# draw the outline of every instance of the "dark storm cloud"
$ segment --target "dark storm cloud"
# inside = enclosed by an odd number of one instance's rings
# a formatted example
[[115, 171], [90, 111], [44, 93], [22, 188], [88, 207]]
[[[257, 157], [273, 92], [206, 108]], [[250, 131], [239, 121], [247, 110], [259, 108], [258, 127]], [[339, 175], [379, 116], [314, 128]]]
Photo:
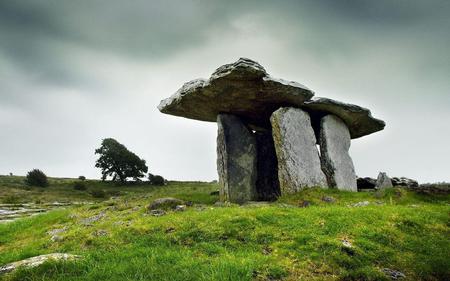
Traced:
[[[245, 55], [258, 60], [274, 75], [304, 83], [323, 95], [367, 106], [373, 110], [375, 116], [386, 119], [388, 125], [382, 133], [367, 138], [367, 142], [381, 140], [387, 133], [391, 139], [379, 144], [389, 156], [379, 153], [368, 154], [366, 147], [356, 142], [354, 159], [363, 172], [373, 171], [387, 159], [397, 171], [419, 171], [422, 167], [407, 167], [393, 155], [417, 155], [418, 159], [430, 166], [437, 157], [429, 147], [430, 134], [435, 133], [433, 147], [442, 147], [450, 129], [441, 122], [449, 116], [450, 88], [447, 76], [450, 71], [450, 38], [447, 33], [450, 28], [450, 0], [419, 1], [403, 0], [282, 0], [278, 1], [262, 0], [172, 0], [145, 1], [93, 0], [64, 1], [60, 0], [0, 0], [0, 148], [0, 172], [18, 171], [22, 173], [38, 164], [61, 176], [81, 172], [94, 176], [92, 151], [102, 137], [115, 136], [146, 154], [153, 167], [161, 167], [168, 176], [196, 179], [214, 178], [214, 124], [182, 120], [159, 114], [155, 108], [159, 100], [171, 94], [186, 80], [208, 74], [216, 67]], [[417, 175], [424, 179], [443, 174], [440, 161], [435, 172]], [[189, 140], [191, 152], [185, 152], [184, 146]], [[428, 118], [421, 118], [416, 112], [422, 112]], [[413, 154], [410, 150], [411, 146], [418, 150]], [[444, 148], [439, 153], [449, 153]]]

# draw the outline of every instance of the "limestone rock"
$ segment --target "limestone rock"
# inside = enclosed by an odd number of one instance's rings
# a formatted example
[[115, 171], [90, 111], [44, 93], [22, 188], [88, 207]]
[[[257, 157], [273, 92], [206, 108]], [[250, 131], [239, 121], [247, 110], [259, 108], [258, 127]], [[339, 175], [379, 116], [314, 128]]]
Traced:
[[54, 254], [49, 254], [32, 257], [27, 259], [0, 266], [0, 275], [14, 271], [21, 267], [30, 268], [39, 266], [48, 261], [70, 261], [75, 260], [80, 258], [80, 256], [62, 253], [52, 253]]
[[372, 117], [370, 110], [356, 105], [344, 103], [334, 100], [326, 98], [315, 98], [305, 102], [302, 108], [303, 108], [310, 113], [314, 128], [317, 134], [320, 129], [320, 121], [323, 116], [330, 114], [332, 114], [342, 119], [348, 128], [352, 139], [361, 137], [384, 129], [385, 125], [384, 121]]
[[368, 177], [360, 178], [359, 176], [357, 179], [357, 188], [360, 189], [375, 189], [376, 185], [376, 179]]
[[382, 172], [380, 172], [378, 176], [376, 184], [376, 188], [379, 189], [393, 187], [392, 181], [391, 180], [387, 175], [386, 173]]
[[411, 188], [415, 188], [419, 186], [418, 182], [415, 180], [404, 177], [394, 177], [391, 179], [392, 181], [393, 186], [402, 186]]
[[248, 201], [255, 200], [257, 196], [256, 189], [257, 167], [257, 155], [255, 135], [248, 129], [238, 117], [228, 114], [219, 114], [217, 117], [218, 130], [217, 145], [217, 156], [218, 154], [217, 164], [219, 176], [220, 196], [221, 200], [236, 203], [242, 203]]
[[342, 190], [357, 191], [357, 187], [356, 176], [353, 163], [348, 151], [349, 151], [351, 140], [349, 130], [343, 121], [339, 118], [333, 115], [328, 115], [322, 118], [321, 125], [320, 136], [321, 158], [322, 169], [326, 176], [330, 187], [336, 187]]
[[285, 105], [300, 106], [305, 100], [309, 100], [314, 94], [306, 87], [298, 83], [274, 78], [267, 74], [266, 70], [256, 62], [249, 59], [242, 58], [234, 63], [223, 65], [214, 72], [208, 80], [202, 79], [197, 79], [186, 83], [171, 97], [162, 101], [157, 108], [163, 113], [199, 120], [215, 122], [219, 113], [226, 113], [238, 116], [247, 124], [254, 126], [255, 128], [262, 127], [270, 129], [269, 119], [272, 112]]
[[163, 198], [159, 198], [153, 201], [147, 208], [148, 210], [165, 209], [174, 209], [177, 205], [181, 205], [184, 204], [184, 200], [183, 202], [182, 200], [170, 197], [167, 197]]
[[316, 140], [314, 132], [311, 126], [311, 121], [308, 113], [298, 108], [281, 108], [273, 113], [271, 117], [273, 136], [278, 163], [278, 176], [282, 193], [294, 193], [305, 187], [320, 186], [326, 188], [327, 184], [325, 176], [321, 169], [319, 154], [316, 145]]

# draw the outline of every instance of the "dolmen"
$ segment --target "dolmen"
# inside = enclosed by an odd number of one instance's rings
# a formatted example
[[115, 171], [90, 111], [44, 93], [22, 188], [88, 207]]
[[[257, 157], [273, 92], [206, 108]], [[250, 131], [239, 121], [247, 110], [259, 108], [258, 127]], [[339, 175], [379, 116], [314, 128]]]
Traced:
[[217, 166], [219, 178], [221, 200], [237, 203], [261, 200], [275, 200], [279, 195], [294, 193], [307, 187], [336, 188], [351, 191], [357, 191], [357, 179], [352, 159], [349, 154], [351, 140], [382, 130], [385, 126], [384, 122], [373, 117], [368, 109], [326, 98], [314, 98], [314, 92], [302, 84], [271, 77], [259, 63], [242, 57], [236, 62], [219, 67], [208, 79], [198, 79], [185, 83], [175, 94], [161, 102], [158, 108], [162, 113], [203, 121], [216, 122], [218, 126], [217, 147]]

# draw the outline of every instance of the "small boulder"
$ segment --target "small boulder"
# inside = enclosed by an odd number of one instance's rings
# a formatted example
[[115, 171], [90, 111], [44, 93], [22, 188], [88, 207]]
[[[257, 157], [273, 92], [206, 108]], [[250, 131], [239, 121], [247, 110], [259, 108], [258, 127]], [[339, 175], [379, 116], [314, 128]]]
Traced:
[[323, 196], [322, 199], [323, 202], [332, 203], [336, 202], [336, 199], [334, 197], [328, 196]]
[[381, 271], [393, 280], [397, 280], [401, 278], [405, 278], [406, 277], [405, 274], [399, 271], [387, 268], [383, 268]]
[[21, 267], [27, 268], [31, 268], [36, 267], [41, 265], [47, 261], [72, 261], [80, 258], [80, 256], [62, 253], [52, 253], [54, 254], [49, 254], [37, 256], [26, 259], [8, 264], [0, 266], [0, 275], [12, 272], [16, 270]]
[[182, 205], [185, 203], [182, 200], [170, 197], [165, 197], [167, 198], [159, 198], [153, 201], [147, 208], [149, 210], [154, 210], [161, 209], [165, 210], [170, 209], [175, 209], [177, 205]]
[[178, 212], [182, 212], [186, 210], [186, 205], [177, 205], [174, 210]]
[[419, 186], [418, 182], [415, 180], [404, 177], [394, 177], [391, 179], [392, 181], [393, 186], [402, 186], [410, 188], [415, 188]]
[[375, 189], [376, 184], [377, 180], [369, 177], [366, 177], [362, 178], [358, 177], [357, 180], [357, 186], [358, 190], [363, 189]]
[[151, 210], [150, 213], [152, 216], [156, 216], [157, 217], [165, 215], [167, 213], [163, 210], [159, 209], [154, 209], [156, 210]]
[[359, 207], [368, 206], [370, 204], [369, 201], [361, 201], [363, 202], [359, 202], [349, 205], [352, 207]]
[[380, 172], [377, 179], [376, 185], [376, 189], [380, 189], [393, 187], [392, 181], [391, 180], [387, 175], [386, 173], [382, 172]]

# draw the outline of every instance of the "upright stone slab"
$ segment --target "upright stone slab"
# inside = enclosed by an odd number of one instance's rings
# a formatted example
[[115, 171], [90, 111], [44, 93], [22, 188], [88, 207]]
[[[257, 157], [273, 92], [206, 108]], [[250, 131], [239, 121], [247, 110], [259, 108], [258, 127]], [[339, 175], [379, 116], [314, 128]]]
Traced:
[[298, 108], [280, 108], [272, 114], [271, 120], [273, 136], [278, 163], [278, 176], [282, 193], [294, 193], [305, 187], [310, 187], [314, 186], [327, 187], [326, 177], [322, 171], [318, 151], [316, 145], [316, 138], [311, 124], [311, 120], [308, 113]]
[[217, 163], [220, 185], [220, 194], [221, 200], [237, 203], [242, 203], [248, 201], [257, 199], [256, 189], [257, 167], [257, 158], [256, 141], [253, 134], [243, 123], [238, 117], [228, 114], [219, 114], [217, 117], [218, 130], [217, 145], [217, 150], [218, 158]]
[[377, 178], [377, 180], [375, 188], [378, 189], [389, 188], [393, 187], [392, 181], [387, 175], [385, 172], [380, 172]]
[[336, 187], [342, 190], [357, 191], [357, 179], [353, 163], [348, 151], [350, 147], [351, 139], [349, 130], [345, 123], [339, 118], [333, 115], [326, 115], [321, 121], [319, 142], [321, 150], [321, 159], [322, 169], [326, 176], [330, 187]]

